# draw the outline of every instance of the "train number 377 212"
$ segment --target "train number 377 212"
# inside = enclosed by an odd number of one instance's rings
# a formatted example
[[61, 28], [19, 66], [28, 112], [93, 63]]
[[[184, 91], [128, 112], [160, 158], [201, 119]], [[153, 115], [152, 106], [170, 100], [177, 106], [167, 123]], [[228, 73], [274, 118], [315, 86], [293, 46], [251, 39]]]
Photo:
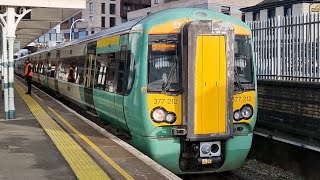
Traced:
[[153, 100], [153, 104], [161, 105], [166, 104], [178, 104], [178, 99], [166, 99], [160, 98], [156, 98]]
[[245, 102], [252, 101], [252, 97], [250, 96], [243, 96], [241, 97], [233, 97], [233, 102]]

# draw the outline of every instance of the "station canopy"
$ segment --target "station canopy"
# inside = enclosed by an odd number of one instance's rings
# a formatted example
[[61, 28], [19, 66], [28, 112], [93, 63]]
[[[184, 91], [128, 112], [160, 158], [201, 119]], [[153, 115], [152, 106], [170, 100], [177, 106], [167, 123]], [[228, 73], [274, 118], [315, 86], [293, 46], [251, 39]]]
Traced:
[[59, 24], [72, 17], [78, 13], [82, 10], [86, 8], [86, 0], [0, 0], [0, 8], [2, 12], [6, 10], [5, 6], [12, 6], [17, 7], [17, 11], [19, 11], [19, 7], [31, 8], [33, 10], [23, 18], [19, 23], [16, 29], [16, 37], [15, 41], [20, 42], [20, 47], [25, 47], [32, 42]]

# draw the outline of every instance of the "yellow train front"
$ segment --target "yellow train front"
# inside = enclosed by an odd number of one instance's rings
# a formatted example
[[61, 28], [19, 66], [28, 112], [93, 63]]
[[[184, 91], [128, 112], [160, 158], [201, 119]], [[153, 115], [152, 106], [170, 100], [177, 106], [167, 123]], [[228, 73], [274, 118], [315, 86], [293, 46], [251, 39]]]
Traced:
[[[142, 92], [141, 101], [138, 106], [131, 104], [132, 111], [128, 114], [128, 123], [131, 116], [141, 117], [150, 121], [141, 120], [136, 122], [143, 134], [136, 133], [131, 129], [133, 144], [168, 169], [178, 174], [220, 172], [238, 168], [243, 164], [251, 146], [253, 128], [256, 120], [257, 106], [256, 83], [251, 43], [251, 30], [242, 22], [225, 15], [202, 9], [175, 9], [157, 13], [144, 19], [138, 27], [134, 28], [135, 32], [144, 32], [141, 37], [142, 47], [138, 50], [142, 65], [139, 70], [141, 74], [137, 90]], [[127, 100], [134, 102], [133, 98]]]

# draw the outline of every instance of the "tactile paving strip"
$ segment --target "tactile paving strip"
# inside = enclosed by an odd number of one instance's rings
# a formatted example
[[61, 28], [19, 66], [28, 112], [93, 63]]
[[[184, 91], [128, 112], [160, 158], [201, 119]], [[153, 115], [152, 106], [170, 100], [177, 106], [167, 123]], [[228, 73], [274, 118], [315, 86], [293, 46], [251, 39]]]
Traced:
[[49, 136], [52, 140], [72, 169], [78, 178], [79, 179], [110, 179], [108, 176], [84, 150], [73, 140], [71, 136], [60, 127], [45, 111], [30, 95], [26, 95], [22, 87], [15, 81], [14, 86], [15, 88], [25, 102], [35, 117]]

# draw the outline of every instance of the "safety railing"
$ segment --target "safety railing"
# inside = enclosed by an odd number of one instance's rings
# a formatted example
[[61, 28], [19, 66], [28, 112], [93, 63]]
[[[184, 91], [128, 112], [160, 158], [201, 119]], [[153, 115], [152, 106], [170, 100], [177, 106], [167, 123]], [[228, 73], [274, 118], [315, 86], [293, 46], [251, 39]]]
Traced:
[[297, 81], [320, 82], [320, 55], [319, 51], [320, 41], [320, 14], [312, 14], [305, 14], [297, 16], [283, 17], [278, 17], [262, 21], [246, 22], [251, 27], [253, 34], [254, 50], [254, 54], [256, 61], [257, 73], [258, 79], [286, 80], [293, 81]]

